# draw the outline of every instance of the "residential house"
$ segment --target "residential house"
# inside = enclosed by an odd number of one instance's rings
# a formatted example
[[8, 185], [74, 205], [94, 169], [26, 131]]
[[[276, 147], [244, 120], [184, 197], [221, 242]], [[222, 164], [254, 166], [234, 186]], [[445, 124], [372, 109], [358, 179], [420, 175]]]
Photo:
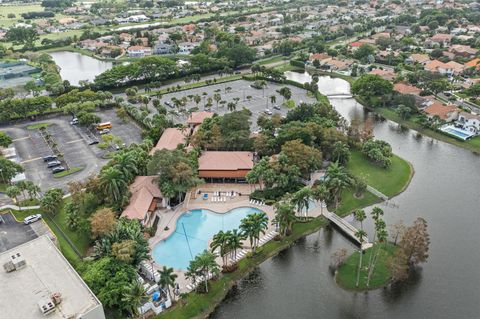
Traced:
[[130, 201], [127, 207], [122, 212], [121, 216], [133, 220], [139, 220], [141, 224], [148, 227], [154, 224], [157, 208], [167, 208], [167, 199], [163, 197], [158, 185], [158, 176], [137, 176], [134, 181], [129, 187], [129, 191], [131, 195]]
[[348, 44], [349, 47], [351, 51], [356, 51], [363, 43], [356, 41], [354, 42], [352, 42]]
[[410, 57], [405, 60], [406, 63], [412, 63], [410, 64], [417, 63], [423, 65], [424, 65], [430, 61], [430, 57], [426, 54], [420, 54], [414, 53], [416, 54], [411, 54]]
[[199, 46], [199, 43], [185, 42], [183, 42], [178, 44], [178, 54], [190, 54], [192, 50], [198, 46]]
[[347, 59], [343, 60], [335, 59], [333, 56], [332, 58], [328, 58], [321, 61], [320, 62], [321, 68], [332, 71], [345, 71], [349, 69], [351, 65], [353, 65], [354, 61], [352, 60]]
[[449, 51], [455, 55], [455, 57], [472, 58], [476, 56], [478, 50], [467, 45], [463, 45], [455, 44], [457, 45], [452, 45]]
[[171, 54], [173, 50], [173, 46], [169, 44], [165, 43], [158, 43], [154, 46], [153, 50], [153, 54], [158, 55]]
[[421, 89], [411, 85], [404, 83], [400, 82], [395, 84], [394, 85], [393, 90], [401, 94], [408, 94], [415, 95], [419, 95], [422, 91]]
[[206, 118], [210, 118], [213, 117], [214, 113], [212, 112], [204, 111], [200, 111], [198, 112], [192, 112], [188, 118], [187, 123], [191, 130], [195, 129], [198, 126], [203, 123], [203, 122]]
[[476, 58], [464, 64], [465, 67], [468, 68], [477, 68], [475, 69], [480, 70], [480, 58]]
[[425, 64], [424, 68], [428, 71], [441, 74], [444, 75], [450, 76], [457, 75], [463, 72], [465, 69], [464, 65], [461, 64], [454, 61], [450, 61], [446, 63], [436, 60], [432, 60]]
[[480, 115], [464, 112], [460, 112], [458, 116], [458, 118], [456, 122], [456, 125], [460, 126], [462, 129], [478, 135], [480, 134]]
[[426, 40], [425, 43], [431, 47], [438, 46], [444, 47], [448, 47], [450, 44], [453, 37], [453, 36], [449, 34], [438, 33], [434, 35]]
[[438, 117], [442, 120], [449, 122], [456, 120], [460, 111], [455, 105], [451, 104], [446, 105], [440, 102], [440, 101], [436, 101], [424, 109], [425, 114], [426, 113], [427, 117], [431, 118]]
[[78, 44], [80, 48], [94, 52], [103, 47], [108, 46], [108, 44], [103, 42], [97, 41], [98, 40], [85, 39], [87, 40], [80, 41]]
[[127, 52], [128, 56], [134, 58], [141, 58], [143, 57], [152, 55], [152, 48], [148, 47], [140, 46], [130, 46], [129, 48], [128, 46]]
[[370, 70], [369, 74], [377, 75], [386, 80], [391, 81], [395, 78], [395, 73], [393, 70], [379, 69], [375, 69], [371, 71]]

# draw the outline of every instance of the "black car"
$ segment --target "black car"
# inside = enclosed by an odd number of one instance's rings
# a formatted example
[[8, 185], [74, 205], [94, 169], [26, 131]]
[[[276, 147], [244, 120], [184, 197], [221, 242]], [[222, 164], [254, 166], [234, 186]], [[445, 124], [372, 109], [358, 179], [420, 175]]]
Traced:
[[43, 157], [44, 162], [50, 162], [56, 160], [57, 160], [57, 156], [53, 155], [50, 155]]
[[272, 107], [276, 110], [281, 110], [281, 107], [277, 104], [276, 104]]
[[99, 141], [97, 140], [93, 140], [91, 141], [87, 144], [92, 145], [99, 144]]
[[51, 161], [47, 163], [47, 167], [49, 168], [61, 165], [61, 162], [57, 160], [53, 160], [55, 161]]
[[52, 167], [52, 172], [53, 174], [65, 171], [65, 168], [62, 166], [58, 166], [53, 168]]

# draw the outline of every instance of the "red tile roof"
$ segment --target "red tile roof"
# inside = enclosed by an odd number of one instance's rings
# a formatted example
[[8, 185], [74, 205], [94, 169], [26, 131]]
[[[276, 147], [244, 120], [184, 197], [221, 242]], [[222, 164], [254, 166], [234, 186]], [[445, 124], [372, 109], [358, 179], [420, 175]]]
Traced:
[[166, 128], [156, 145], [152, 149], [149, 154], [154, 154], [158, 150], [164, 149], [171, 150], [175, 150], [179, 144], [184, 144], [186, 138], [185, 134], [181, 129], [177, 128]]
[[408, 84], [402, 83], [396, 83], [394, 86], [394, 90], [402, 94], [410, 94], [419, 95], [422, 90], [414, 86]]
[[435, 101], [435, 102], [426, 108], [425, 111], [428, 114], [432, 116], [439, 116], [442, 120], [447, 120], [451, 113], [459, 110], [456, 106], [451, 104], [447, 105], [445, 105], [438, 101]]
[[120, 217], [125, 217], [129, 219], [136, 219], [143, 220], [145, 216], [151, 207], [152, 201], [156, 198], [162, 198], [162, 194], [158, 186], [157, 181], [158, 176], [137, 176], [129, 188], [130, 193], [132, 194], [129, 205], [125, 208]]
[[253, 153], [244, 151], [235, 151], [231, 152], [225, 151], [204, 151], [198, 161], [199, 170], [229, 171], [238, 170], [251, 170], [253, 167]]
[[187, 120], [187, 123], [196, 125], [201, 124], [204, 120], [204, 119], [213, 117], [214, 113], [212, 112], [205, 111], [201, 111], [199, 112], [192, 112], [190, 116]]

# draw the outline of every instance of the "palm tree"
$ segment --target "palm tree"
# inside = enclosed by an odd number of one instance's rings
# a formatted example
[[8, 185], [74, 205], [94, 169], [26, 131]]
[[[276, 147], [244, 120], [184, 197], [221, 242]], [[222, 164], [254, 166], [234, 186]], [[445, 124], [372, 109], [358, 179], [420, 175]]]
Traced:
[[213, 96], [214, 101], [215, 99], [216, 105], [216, 106], [218, 112], [218, 105], [221, 100], [221, 95], [219, 93], [215, 93]]
[[249, 215], [245, 218], [241, 220], [240, 228], [245, 236], [249, 238], [250, 244], [252, 248], [252, 252], [255, 253], [256, 251], [257, 243], [261, 234], [265, 234], [265, 231], [268, 227], [268, 217], [264, 212], [260, 212]]
[[331, 157], [333, 161], [338, 162], [343, 165], [347, 163], [350, 157], [350, 151], [348, 145], [340, 141], [338, 141], [333, 144], [332, 156]]
[[359, 254], [360, 252], [359, 263], [357, 273], [356, 283], [356, 287], [358, 287], [359, 283], [361, 269], [363, 256], [363, 249], [364, 237], [366, 236], [366, 232], [363, 230], [358, 230], [355, 234], [355, 238], [356, 236], [360, 243], [360, 249]]
[[271, 97], [270, 95], [270, 100], [272, 105], [276, 103], [276, 97], [277, 96], [273, 95]]
[[311, 188], [307, 187], [305, 187], [294, 193], [291, 199], [292, 204], [297, 208], [298, 212], [302, 215], [303, 210], [305, 207], [305, 217], [307, 217], [311, 198], [313, 196]]
[[196, 288], [195, 289], [195, 291], [197, 286], [196, 283], [197, 279], [199, 275], [199, 268], [198, 263], [196, 259], [190, 261], [189, 265], [186, 270], [185, 274], [185, 278], [191, 280], [191, 285]]
[[228, 246], [231, 253], [233, 253], [233, 259], [236, 260], [237, 256], [237, 250], [242, 248], [242, 242], [244, 239], [243, 235], [236, 229], [235, 229], [231, 231], [230, 239], [228, 243]]
[[170, 287], [174, 288], [175, 286], [175, 281], [178, 276], [177, 274], [174, 274], [174, 269], [172, 268], [168, 268], [164, 265], [162, 269], [159, 273], [160, 273], [160, 278], [158, 284], [164, 289], [166, 288], [168, 292], [169, 297], [174, 300], [174, 296], [172, 297], [170, 290]]
[[339, 164], [338, 162], [334, 162], [329, 165], [326, 171], [326, 183], [328, 191], [334, 196], [335, 204], [335, 209], [338, 209], [338, 204], [343, 190], [351, 185], [351, 178], [348, 174], [344, 167]]
[[325, 202], [328, 198], [329, 193], [325, 183], [321, 183], [317, 185], [312, 189], [312, 198], [318, 202], [320, 202], [321, 213], [323, 216], [323, 202]]
[[236, 104], [233, 102], [229, 102], [227, 105], [227, 107], [228, 111], [233, 112], [235, 109], [236, 111]]
[[294, 208], [291, 204], [278, 202], [275, 205], [275, 216], [273, 220], [272, 219], [272, 224], [279, 226], [280, 233], [284, 236], [288, 235], [292, 231], [292, 226], [296, 219]]
[[100, 187], [104, 190], [106, 195], [113, 201], [120, 201], [127, 187], [127, 183], [124, 176], [121, 171], [114, 167], [109, 167], [102, 171], [100, 175]]
[[119, 153], [114, 156], [114, 163], [115, 163], [114, 167], [118, 169], [123, 175], [129, 181], [138, 174], [138, 164], [135, 159], [132, 155], [132, 153]]
[[208, 280], [209, 274], [216, 274], [220, 271], [219, 270], [218, 266], [215, 260], [216, 256], [216, 255], [206, 250], [204, 250], [204, 251], [195, 257], [198, 267], [199, 270], [203, 278], [205, 285], [205, 292], [209, 293], [208, 292]]
[[363, 229], [363, 222], [366, 218], [366, 216], [365, 211], [361, 209], [357, 209], [354, 213], [354, 216], [356, 220], [360, 222], [360, 225], [362, 231]]
[[290, 88], [286, 87], [282, 87], [282, 88], [278, 90], [278, 93], [283, 97], [284, 101], [290, 99], [292, 94]]
[[193, 99], [196, 104], [196, 105], [198, 109], [198, 105], [201, 101], [201, 99], [200, 94], [199, 96], [198, 94], [194, 96]]
[[214, 235], [211, 243], [210, 246], [212, 253], [218, 248], [220, 248], [220, 253], [219, 253], [222, 258], [222, 261], [224, 266], [228, 266], [228, 260], [227, 255], [229, 251], [229, 243], [231, 235], [231, 231], [223, 232], [224, 231], [219, 231], [218, 233]]
[[138, 308], [147, 301], [148, 301], [148, 297], [144, 288], [142, 284], [135, 280], [131, 284], [127, 286], [124, 293], [123, 292], [122, 302], [126, 304], [126, 307], [133, 317], [138, 315]]

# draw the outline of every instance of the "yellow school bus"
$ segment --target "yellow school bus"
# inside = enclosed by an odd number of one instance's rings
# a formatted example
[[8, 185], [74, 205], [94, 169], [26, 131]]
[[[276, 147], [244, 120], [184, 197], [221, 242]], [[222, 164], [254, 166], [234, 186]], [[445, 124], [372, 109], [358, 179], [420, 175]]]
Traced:
[[97, 124], [96, 128], [97, 130], [110, 129], [112, 128], [112, 124], [109, 122], [103, 122], [105, 123], [101, 123]]

